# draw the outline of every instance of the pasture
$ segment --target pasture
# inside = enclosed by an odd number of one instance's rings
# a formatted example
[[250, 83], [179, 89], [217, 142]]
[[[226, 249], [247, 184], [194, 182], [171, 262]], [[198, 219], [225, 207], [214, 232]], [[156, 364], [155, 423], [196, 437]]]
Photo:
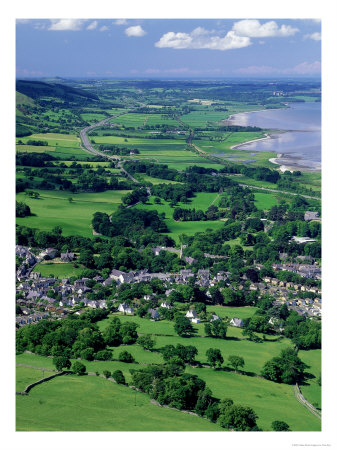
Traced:
[[39, 369], [20, 366], [16, 366], [16, 392], [23, 392], [26, 387], [31, 384], [43, 378], [51, 375], [56, 372], [50, 371], [43, 371]]
[[[159, 214], [161, 213], [165, 213], [165, 221], [170, 231], [167, 235], [171, 237], [178, 243], [178, 238], [180, 234], [193, 235], [198, 232], [203, 232], [209, 229], [215, 230], [223, 227], [224, 222], [220, 220], [210, 221], [191, 221], [181, 222], [173, 220], [173, 208], [170, 207], [169, 203], [161, 199], [161, 204], [154, 204], [154, 196], [151, 196], [146, 204], [137, 205], [137, 209], [153, 210], [157, 210]], [[191, 198], [187, 204], [179, 203], [176, 205], [180, 207], [192, 209], [192, 208], [206, 210], [217, 197], [218, 193], [197, 193], [195, 197]]]
[[[90, 237], [94, 234], [91, 228], [91, 222], [93, 214], [98, 211], [109, 214], [113, 213], [121, 202], [121, 197], [130, 191], [123, 190], [119, 191], [106, 191], [98, 193], [80, 193], [78, 194], [65, 191], [57, 191], [39, 190], [40, 198], [36, 199], [31, 198], [23, 193], [17, 194], [16, 199], [24, 202], [29, 205], [34, 216], [30, 216], [22, 218], [17, 218], [17, 224], [39, 229], [45, 231], [50, 231], [57, 225], [62, 227], [64, 235], [70, 235], [74, 234], [86, 237]], [[72, 202], [68, 201], [70, 197], [74, 200]]]
[[[223, 430], [220, 426], [201, 418], [174, 410], [160, 407], [152, 404], [148, 395], [134, 391], [127, 387], [112, 382], [101, 377], [68, 375], [55, 378], [32, 389], [29, 396], [17, 396], [17, 414], [16, 431], [23, 431], [219, 431]], [[80, 411], [79, 415], [73, 412]]]

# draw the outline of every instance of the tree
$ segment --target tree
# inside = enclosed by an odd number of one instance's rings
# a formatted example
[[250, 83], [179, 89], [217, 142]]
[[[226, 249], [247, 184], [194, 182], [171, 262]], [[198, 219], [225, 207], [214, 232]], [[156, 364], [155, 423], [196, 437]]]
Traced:
[[234, 355], [230, 355], [228, 358], [229, 365], [231, 365], [234, 369], [236, 373], [239, 366], [243, 368], [243, 367], [245, 363], [243, 358], [239, 356]]
[[71, 367], [71, 363], [69, 359], [65, 356], [54, 356], [53, 361], [53, 363], [58, 371], [62, 371], [63, 368], [69, 369]]
[[79, 361], [75, 361], [72, 365], [72, 371], [78, 375], [82, 375], [85, 374], [86, 370], [86, 366], [82, 363]]
[[206, 351], [207, 361], [209, 362], [210, 366], [214, 368], [221, 367], [221, 366], [224, 361], [224, 360], [221, 353], [219, 349], [214, 348], [210, 348]]
[[123, 362], [130, 363], [134, 362], [135, 360], [133, 356], [128, 352], [126, 351], [122, 351], [119, 355], [118, 359]]
[[174, 325], [174, 328], [178, 335], [182, 337], [189, 336], [193, 335], [195, 332], [195, 330], [190, 321], [186, 317], [182, 316], [178, 316]]
[[123, 344], [132, 344], [136, 342], [138, 337], [137, 331], [136, 331], [139, 326], [139, 325], [133, 322], [125, 322], [121, 325], [120, 330], [120, 332], [122, 339]]
[[112, 375], [113, 378], [117, 384], [126, 384], [125, 378], [122, 371], [121, 370], [117, 370], [113, 372]]
[[273, 431], [291, 431], [289, 426], [286, 422], [282, 421], [273, 421], [272, 423], [272, 427]]
[[307, 366], [297, 355], [296, 350], [290, 347], [281, 351], [280, 356], [272, 358], [271, 360], [267, 361], [263, 367], [261, 374], [263, 377], [269, 380], [281, 383], [294, 384], [303, 380], [304, 376], [304, 370]]
[[107, 379], [111, 377], [111, 372], [108, 370], [103, 370], [103, 374], [105, 377]]
[[226, 338], [227, 328], [227, 324], [222, 321], [220, 318], [209, 323], [206, 323], [204, 329], [205, 327], [205, 331], [206, 335], [211, 337], [224, 339]]
[[112, 358], [112, 351], [110, 350], [101, 350], [97, 352], [95, 356], [95, 359], [105, 361], [111, 360]]
[[147, 350], [151, 350], [154, 346], [155, 345], [155, 341], [150, 337], [152, 336], [148, 334], [146, 335], [145, 335], [138, 337], [137, 342], [140, 345], [145, 349]]
[[258, 417], [252, 408], [240, 405], [236, 405], [232, 404], [232, 405], [222, 409], [220, 413], [218, 421], [221, 426], [228, 429], [232, 428], [233, 429], [239, 431], [247, 431], [252, 429], [256, 427], [256, 420]]

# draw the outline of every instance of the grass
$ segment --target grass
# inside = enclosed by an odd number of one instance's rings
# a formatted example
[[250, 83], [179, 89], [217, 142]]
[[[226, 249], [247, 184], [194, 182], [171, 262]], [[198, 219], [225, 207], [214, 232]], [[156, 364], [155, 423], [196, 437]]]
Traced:
[[41, 370], [33, 368], [23, 367], [18, 366], [16, 369], [16, 392], [23, 392], [27, 386], [45, 377], [51, 376], [54, 372], [50, 371], [46, 371], [42, 372]]
[[278, 204], [277, 195], [276, 195], [272, 193], [254, 193], [255, 202], [256, 208], [264, 210], [268, 210], [272, 207]]
[[80, 267], [74, 268], [73, 263], [54, 263], [49, 261], [45, 261], [38, 264], [34, 267], [33, 272], [40, 272], [42, 277], [49, 277], [52, 273], [53, 277], [62, 279], [63, 278], [67, 278], [78, 275], [84, 270], [84, 266], [80, 265]]
[[321, 350], [317, 349], [318, 350], [311, 350], [307, 351], [301, 350], [299, 351], [298, 355], [303, 362], [309, 366], [305, 371], [314, 375], [314, 378], [308, 379], [306, 380], [305, 384], [300, 387], [303, 394], [305, 398], [317, 408], [321, 408], [321, 386], [319, 386], [317, 382], [319, 377], [321, 373]]
[[[56, 378], [40, 385], [33, 389], [28, 396], [17, 396], [17, 418], [16, 427], [17, 431], [222, 431], [219, 426], [201, 418], [173, 410], [156, 406], [151, 403], [148, 394], [136, 393], [128, 387], [122, 386], [100, 377], [68, 375]], [[80, 413], [74, 414], [74, 410]]]
[[[190, 221], [184, 222], [174, 221], [173, 214], [174, 209], [170, 207], [168, 202], [161, 200], [161, 204], [154, 204], [154, 196], [151, 196], [145, 205], [137, 205], [137, 208], [148, 210], [157, 210], [159, 214], [161, 213], [165, 213], [165, 221], [170, 231], [167, 235], [173, 238], [178, 244], [178, 238], [180, 234], [193, 235], [198, 232], [203, 232], [209, 229], [216, 230], [223, 227], [224, 222], [220, 220], [210, 221]], [[206, 210], [211, 205], [212, 201], [216, 199], [218, 195], [217, 193], [197, 193], [195, 197], [191, 198], [189, 203], [186, 204], [180, 203], [176, 205], [186, 209], [193, 209], [191, 208]]]
[[[109, 214], [113, 213], [121, 202], [121, 197], [130, 191], [108, 191], [97, 193], [83, 193], [77, 194], [65, 191], [58, 191], [38, 190], [40, 197], [39, 199], [33, 199], [22, 193], [17, 194], [17, 200], [22, 201], [29, 205], [34, 216], [30, 216], [23, 218], [17, 218], [17, 224], [39, 229], [45, 231], [50, 231], [57, 225], [62, 227], [64, 235], [70, 235], [75, 234], [90, 238], [93, 234], [91, 227], [91, 222], [93, 214], [98, 211]], [[73, 202], [69, 202], [69, 198], [73, 198]]]
[[[138, 421], [133, 420], [134, 392], [126, 387], [116, 385], [100, 377], [88, 376], [80, 377], [74, 376], [58, 377], [36, 387], [25, 397], [17, 396], [17, 430], [103, 431], [134, 431], [138, 430], [149, 431], [158, 431], [201, 430], [212, 424], [199, 418], [167, 409], [156, 407], [151, 404], [148, 395], [136, 393], [136, 406], [143, 408], [138, 411], [139, 416]], [[264, 431], [271, 430], [271, 423], [275, 420], [282, 420], [288, 423], [292, 431], [320, 431], [320, 421], [304, 408], [294, 397], [292, 386], [274, 383], [261, 378], [206, 368], [193, 368], [187, 365], [186, 372], [194, 374], [205, 380], [213, 395], [219, 398], [232, 398], [235, 403], [251, 406], [259, 417], [257, 423]], [[130, 369], [142, 368], [141, 364], [128, 364], [117, 361], [84, 361], [88, 372], [98, 372], [102, 374], [103, 370], [122, 370], [127, 382], [131, 381]], [[114, 347], [114, 358], [125, 348], [137, 358], [145, 363], [155, 363], [160, 362], [161, 355], [153, 352], [147, 352], [137, 345]], [[25, 353], [16, 356], [17, 364], [29, 364], [37, 367], [54, 369], [51, 358]], [[194, 341], [198, 341], [199, 354], [204, 341], [209, 340], [212, 347], [221, 348], [218, 344], [219, 340], [191, 338], [192, 339], [156, 337], [161, 345], [182, 343], [184, 345], [195, 345]], [[255, 349], [265, 345], [252, 343], [255, 350], [255, 359], [261, 358], [261, 353]], [[18, 379], [22, 386], [25, 382], [25, 372], [20, 369]], [[163, 413], [174, 414], [171, 421], [164, 420]], [[191, 428], [191, 418], [196, 419], [198, 428]], [[235, 352], [234, 348], [229, 348], [231, 354], [240, 354], [246, 360], [248, 356]], [[74, 408], [82, 410], [80, 415], [72, 414]], [[151, 407], [158, 408], [153, 410], [156, 420], [152, 415]], [[32, 376], [34, 372], [27, 371], [27, 376]], [[37, 380], [40, 372], [36, 371]]]
[[223, 318], [227, 317], [232, 318], [236, 317], [241, 319], [245, 319], [250, 317], [254, 314], [257, 309], [258, 308], [250, 306], [244, 307], [238, 307], [218, 306], [208, 305], [206, 308], [207, 312], [213, 312], [219, 316], [221, 318]]
[[206, 368], [194, 368], [188, 367], [187, 372], [195, 374], [206, 381], [214, 396], [221, 398], [230, 398], [236, 403], [252, 407], [258, 416], [257, 424], [265, 431], [272, 431], [271, 423], [276, 420], [284, 421], [289, 424], [291, 431], [320, 431], [321, 427], [320, 420], [318, 419], [308, 411], [296, 400], [293, 393], [292, 386], [281, 384], [271, 382], [262, 378], [250, 377], [230, 372], [218, 371]]

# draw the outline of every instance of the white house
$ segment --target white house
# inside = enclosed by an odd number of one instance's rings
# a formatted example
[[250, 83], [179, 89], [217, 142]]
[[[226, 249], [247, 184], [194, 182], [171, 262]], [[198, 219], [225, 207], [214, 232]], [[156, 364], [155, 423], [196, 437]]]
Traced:
[[118, 310], [119, 311], [124, 313], [133, 314], [134, 310], [131, 306], [130, 308], [129, 305], [124, 303], [123, 303], [119, 305]]
[[197, 314], [195, 310], [190, 310], [186, 313], [185, 317], [193, 319], [197, 318]]
[[232, 320], [231, 318], [230, 325], [237, 327], [241, 327], [239, 328], [243, 327], [243, 321], [241, 319], [237, 318], [233, 318]]
[[164, 308], [171, 309], [172, 307], [170, 303], [166, 302], [162, 302], [160, 306]]

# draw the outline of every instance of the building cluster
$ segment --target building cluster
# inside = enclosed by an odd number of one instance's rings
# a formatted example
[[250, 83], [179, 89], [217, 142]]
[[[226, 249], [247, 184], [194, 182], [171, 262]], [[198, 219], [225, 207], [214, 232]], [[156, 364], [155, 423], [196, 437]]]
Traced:
[[[60, 318], [65, 316], [69, 310], [75, 307], [76, 310], [87, 307], [92, 308], [107, 308], [107, 300], [92, 300], [87, 298], [88, 293], [93, 289], [87, 286], [88, 278], [77, 279], [72, 284], [69, 278], [62, 279], [41, 277], [40, 273], [33, 271], [35, 264], [45, 258], [54, 258], [57, 251], [51, 248], [44, 250], [36, 257], [29, 248], [22, 246], [16, 246], [16, 253], [22, 262], [17, 271], [17, 304], [19, 308], [16, 320], [18, 327], [47, 318]], [[131, 284], [151, 281], [157, 279], [165, 283], [167, 288], [164, 296], [168, 297], [176, 284], [188, 285], [192, 280], [195, 285], [205, 289], [206, 295], [210, 297], [209, 287], [217, 286], [219, 282], [224, 286], [243, 291], [258, 291], [259, 296], [267, 294], [273, 297], [276, 305], [287, 304], [289, 308], [309, 316], [321, 316], [321, 289], [291, 282], [281, 281], [276, 278], [266, 277], [260, 282], [248, 282], [247, 277], [243, 276], [239, 283], [232, 286], [230, 279], [232, 274], [222, 271], [213, 275], [209, 269], [200, 269], [195, 273], [190, 269], [182, 269], [177, 273], [151, 273], [146, 269], [127, 272], [113, 269], [106, 279], [98, 275], [92, 279], [103, 286], [116, 285], [117, 288], [126, 283]], [[275, 272], [287, 270], [306, 278], [321, 279], [321, 270], [319, 266], [313, 263], [312, 257], [299, 257], [301, 262], [284, 262], [272, 265]], [[123, 303], [119, 305], [119, 311], [128, 314], [134, 314], [133, 306]], [[74, 260], [74, 254], [68, 252], [60, 254], [62, 262], [68, 262]], [[160, 316], [157, 310], [149, 308], [148, 312], [153, 320]], [[171, 308], [170, 304], [163, 300], [160, 306], [164, 308]], [[197, 323], [200, 319], [194, 315], [188, 318]], [[143, 296], [145, 300], [151, 300], [156, 294]], [[281, 261], [287, 259], [287, 255], [280, 254]], [[308, 298], [303, 298], [305, 293], [308, 293]], [[160, 251], [164, 248], [157, 248], [156, 251]], [[117, 303], [118, 297], [117, 293], [115, 300]]]

